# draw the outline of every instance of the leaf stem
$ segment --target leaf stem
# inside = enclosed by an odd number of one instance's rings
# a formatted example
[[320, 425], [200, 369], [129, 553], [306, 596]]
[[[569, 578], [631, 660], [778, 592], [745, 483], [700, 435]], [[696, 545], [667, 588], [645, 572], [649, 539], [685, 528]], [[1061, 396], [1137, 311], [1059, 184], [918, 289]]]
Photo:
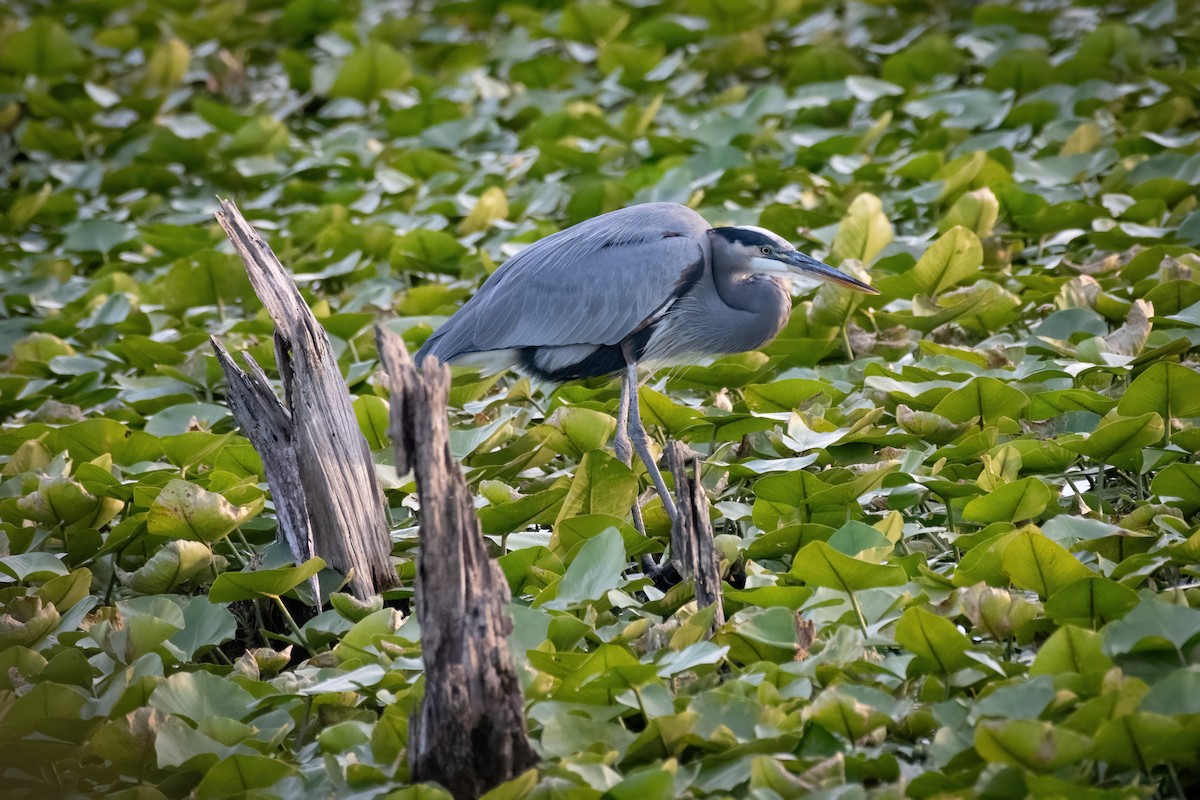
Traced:
[[859, 624], [864, 636], [868, 635], [867, 623], [866, 623], [864, 614], [854, 592], [852, 591], [848, 591], [851, 604], [857, 616]]
[[269, 595], [273, 600], [285, 619], [292, 632], [296, 637], [299, 644], [308, 652], [311, 657], [317, 654], [308, 643], [306, 638], [290, 613], [278, 595]]
[[260, 602], [256, 598], [252, 603], [254, 610], [257, 626], [263, 645], [269, 645], [269, 641], [265, 634], [266, 628], [263, 616]]
[[118, 559], [124, 548], [122, 547], [118, 551], [111, 554], [111, 564], [112, 568], [109, 577], [104, 597], [103, 604], [107, 606], [111, 603], [112, 592], [116, 582], [117, 574]]
[[1174, 765], [1169, 762], [1166, 765], [1168, 776], [1172, 785], [1173, 790], [1178, 798], [1183, 798], [1187, 796], [1180, 781]]
[[234, 563], [238, 565], [239, 568], [243, 566], [245, 562], [244, 561], [241, 554], [237, 550], [233, 543], [227, 538], [224, 540], [228, 546], [230, 553], [232, 554]]
[[242, 545], [250, 554], [254, 554], [254, 548], [249, 543], [239, 525], [234, 530], [238, 537]]

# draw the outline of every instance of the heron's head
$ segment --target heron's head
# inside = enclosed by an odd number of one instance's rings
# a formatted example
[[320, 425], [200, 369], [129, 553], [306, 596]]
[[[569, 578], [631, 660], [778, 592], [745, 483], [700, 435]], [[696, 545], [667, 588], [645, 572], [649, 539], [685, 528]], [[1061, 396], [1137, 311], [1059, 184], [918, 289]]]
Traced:
[[723, 256], [747, 271], [764, 274], [796, 275], [829, 283], [869, 294], [879, 294], [878, 290], [841, 271], [799, 252], [791, 243], [771, 231], [755, 226], [714, 228], [712, 233]]

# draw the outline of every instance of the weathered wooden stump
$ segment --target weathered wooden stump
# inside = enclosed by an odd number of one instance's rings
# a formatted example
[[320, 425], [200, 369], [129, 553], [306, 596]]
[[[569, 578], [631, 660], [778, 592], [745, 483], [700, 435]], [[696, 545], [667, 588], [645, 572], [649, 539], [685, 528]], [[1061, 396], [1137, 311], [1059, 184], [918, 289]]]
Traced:
[[229, 381], [229, 400], [233, 415], [261, 456], [277, 510], [280, 532], [299, 561], [315, 554], [350, 578], [351, 590], [362, 599], [396, 583], [397, 577], [391, 558], [391, 542], [382, 495], [368, 445], [359, 428], [327, 334], [314, 317], [285, 268], [232, 202], [223, 199], [217, 219], [245, 264], [252, 285], [276, 325], [275, 348], [278, 366], [283, 379], [286, 405], [280, 402], [259, 366], [249, 359], [250, 375], [240, 369], [217, 339], [210, 340]]
[[719, 565], [713, 544], [713, 530], [709, 513], [709, 503], [700, 479], [699, 458], [682, 443], [671, 440], [666, 447], [666, 463], [675, 481], [678, 517], [671, 530], [671, 561], [683, 579], [693, 579], [695, 596], [699, 607], [716, 606], [713, 628], [725, 623]]
[[[264, 372], [248, 353], [242, 353], [250, 372], [243, 371], [215, 337], [209, 337], [228, 382], [227, 399], [233, 415], [261, 458], [275, 508], [279, 535], [289, 547], [298, 564], [314, 556], [313, 534], [293, 440], [291, 416], [276, 397]], [[320, 603], [315, 575], [311, 580], [315, 603]]]
[[501, 569], [489, 558], [468, 487], [449, 447], [447, 399], [450, 383], [450, 370], [430, 357], [418, 371], [398, 335], [377, 327], [378, 350], [391, 392], [390, 430], [398, 474], [414, 471], [421, 505], [420, 542], [415, 593], [425, 671], [425, 695], [411, 721], [408, 751], [413, 780], [440, 782], [458, 799], [475, 798], [533, 766], [538, 761], [527, 739], [521, 686], [506, 642], [513, 625], [505, 609], [512, 596]]

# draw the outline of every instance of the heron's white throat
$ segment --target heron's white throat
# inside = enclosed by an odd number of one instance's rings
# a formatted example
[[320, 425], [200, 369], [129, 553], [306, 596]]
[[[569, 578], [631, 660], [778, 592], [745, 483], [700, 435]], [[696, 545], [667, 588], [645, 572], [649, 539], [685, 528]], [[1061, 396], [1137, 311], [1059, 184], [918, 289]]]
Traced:
[[785, 262], [775, 259], [760, 256], [756, 256], [751, 259], [751, 270], [757, 273], [776, 274], [794, 274], [792, 268]]

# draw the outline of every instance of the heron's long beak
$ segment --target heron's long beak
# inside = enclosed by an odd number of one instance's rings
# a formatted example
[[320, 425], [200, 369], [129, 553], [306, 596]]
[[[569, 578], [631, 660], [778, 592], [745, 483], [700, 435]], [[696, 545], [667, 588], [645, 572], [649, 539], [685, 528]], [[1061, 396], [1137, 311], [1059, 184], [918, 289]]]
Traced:
[[868, 294], [876, 295], [880, 292], [873, 287], [843, 272], [814, 259], [798, 251], [792, 251], [787, 254], [787, 266], [794, 272], [799, 275], [815, 279]]

